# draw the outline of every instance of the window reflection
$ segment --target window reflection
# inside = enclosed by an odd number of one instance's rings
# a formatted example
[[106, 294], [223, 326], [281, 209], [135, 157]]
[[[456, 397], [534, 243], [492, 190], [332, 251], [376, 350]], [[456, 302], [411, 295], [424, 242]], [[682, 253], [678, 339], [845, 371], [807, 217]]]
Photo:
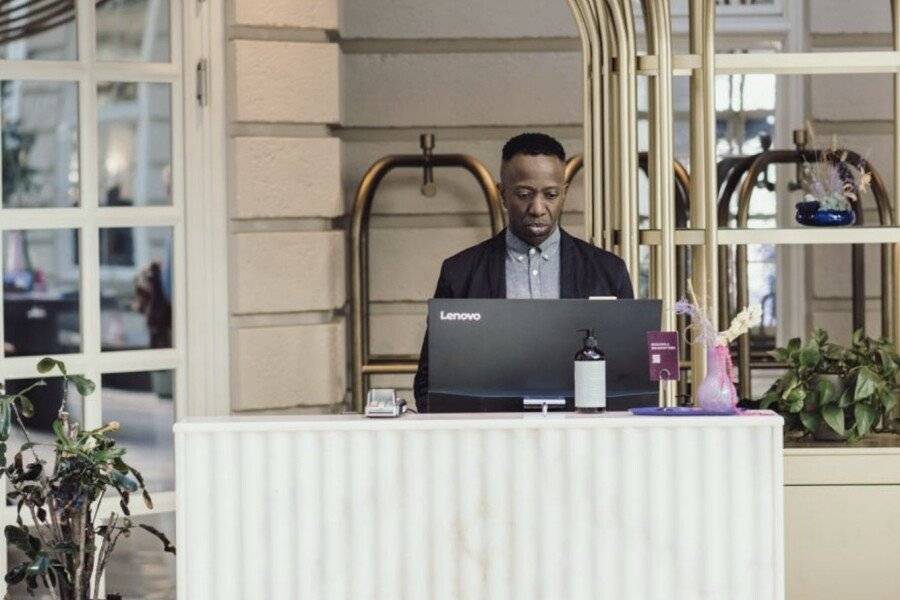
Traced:
[[174, 371], [159, 371], [104, 374], [102, 378], [103, 398], [103, 422], [118, 421], [121, 425], [120, 430], [114, 434], [119, 443], [128, 449], [124, 460], [143, 474], [149, 491], [174, 490], [174, 440], [172, 430], [175, 417], [173, 393]]
[[4, 356], [22, 356], [79, 352], [81, 346], [80, 319], [79, 269], [73, 262], [73, 249], [78, 247], [78, 230], [14, 230], [3, 232]]
[[171, 204], [171, 105], [169, 84], [158, 84], [123, 82], [98, 84], [98, 122], [99, 126], [98, 163], [99, 202], [101, 206], [146, 206]]
[[[106, 575], [106, 588], [111, 593], [122, 594], [124, 598], [141, 598], [145, 600], [168, 600], [175, 597], [175, 555], [162, 552], [162, 545], [159, 540], [146, 532], [136, 530], [129, 538], [122, 541], [111, 556]], [[132, 517], [134, 524], [143, 524], [151, 526], [162, 532], [177, 547], [175, 535], [175, 517], [173, 512]]]
[[100, 60], [159, 62], [169, 61], [170, 48], [169, 15], [169, 0], [107, 0], [97, 4], [96, 15], [97, 45], [97, 55]]
[[2, 101], [2, 141], [3, 207], [8, 208], [69, 207], [79, 205], [78, 102], [77, 83], [42, 81], [1, 81], [0, 96]]
[[101, 314], [102, 349], [105, 351], [172, 347], [172, 229], [167, 227], [142, 227], [138, 228], [105, 228], [100, 230]]
[[75, 19], [76, 3], [72, 1], [68, 2], [57, 2], [49, 7], [53, 10], [48, 10], [48, 4], [31, 0], [7, 0], [2, 2], [3, 8], [0, 18], [0, 58], [10, 60], [73, 60], [77, 58], [77, 45]]

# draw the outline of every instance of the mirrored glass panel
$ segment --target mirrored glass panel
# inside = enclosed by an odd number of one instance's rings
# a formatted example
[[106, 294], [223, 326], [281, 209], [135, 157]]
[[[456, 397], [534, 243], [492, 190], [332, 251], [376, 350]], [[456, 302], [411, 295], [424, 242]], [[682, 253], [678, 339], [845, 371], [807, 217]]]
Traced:
[[0, 11], [0, 59], [15, 60], [73, 60], [77, 58], [77, 44], [75, 18], [76, 2], [48, 0], [9, 0], [2, 3]]
[[54, 229], [50, 230], [10, 230], [2, 233], [3, 253], [4, 353], [6, 357], [80, 352], [81, 348], [79, 274], [80, 270], [76, 262], [78, 243], [78, 231], [73, 229]]
[[149, 491], [174, 490], [174, 440], [172, 430], [175, 418], [174, 397], [174, 371], [162, 371], [104, 374], [102, 378], [103, 394], [103, 422], [118, 421], [122, 427], [114, 434], [118, 442], [127, 448], [126, 462], [139, 471], [143, 476]]
[[170, 23], [169, 12], [170, 8], [168, 0], [108, 0], [97, 3], [96, 14], [97, 44], [97, 57], [101, 60], [122, 61], [167, 62], [170, 55]]
[[[106, 588], [108, 592], [121, 594], [124, 598], [141, 598], [147, 600], [168, 600], [176, 597], [175, 576], [175, 555], [163, 552], [161, 541], [144, 530], [136, 530], [128, 539], [123, 539], [117, 547], [108, 564], [106, 579]], [[137, 525], [143, 524], [150, 526], [161, 532], [176, 546], [174, 512], [136, 516], [131, 519]]]
[[168, 227], [142, 227], [138, 228], [100, 228], [101, 341], [102, 351], [108, 351], [172, 347], [172, 312], [173, 293], [172, 252], [172, 229]]
[[99, 205], [104, 206], [147, 206], [171, 204], [171, 105], [169, 84], [119, 82], [98, 84], [98, 161]]
[[2, 102], [2, 179], [4, 208], [72, 207], [79, 205], [78, 99], [77, 83], [46, 81], [7, 81], [0, 82], [0, 98]]

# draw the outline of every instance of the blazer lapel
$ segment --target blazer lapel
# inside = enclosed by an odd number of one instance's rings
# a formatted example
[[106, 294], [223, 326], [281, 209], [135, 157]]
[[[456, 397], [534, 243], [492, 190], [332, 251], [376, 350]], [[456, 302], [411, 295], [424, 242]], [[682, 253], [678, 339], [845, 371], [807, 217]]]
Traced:
[[560, 228], [560, 298], [567, 299], [575, 299], [583, 297], [580, 287], [580, 283], [581, 273], [579, 272], [574, 241], [570, 235]]
[[506, 256], [505, 229], [493, 238], [490, 251], [488, 258], [488, 275], [490, 298], [495, 299], [506, 299], [506, 289], [505, 262]]

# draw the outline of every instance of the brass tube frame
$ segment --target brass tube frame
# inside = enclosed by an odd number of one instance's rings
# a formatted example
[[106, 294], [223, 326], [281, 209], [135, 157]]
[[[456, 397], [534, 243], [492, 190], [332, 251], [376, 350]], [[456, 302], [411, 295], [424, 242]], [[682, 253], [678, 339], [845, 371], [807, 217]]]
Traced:
[[[660, 230], [660, 245], [651, 248], [651, 285], [655, 296], [662, 300], [662, 330], [675, 330], [675, 316], [673, 310], [676, 291], [676, 269], [674, 235], [674, 185], [671, 177], [664, 175], [673, 162], [672, 61], [670, 9], [668, 0], [642, 0], [645, 18], [649, 53], [656, 56], [657, 72], [649, 77], [650, 123], [650, 144], [649, 161], [651, 226]], [[660, 387], [662, 392], [661, 403], [665, 406], [675, 406], [674, 385], [670, 382], [663, 382]]]
[[[583, 152], [588, 164], [593, 166], [593, 155], [599, 150], [596, 146], [595, 124], [600, 116], [595, 109], [596, 92], [594, 83], [596, 79], [593, 72], [596, 62], [595, 57], [596, 33], [590, 24], [593, 20], [590, 7], [582, 0], [567, 0], [580, 34], [584, 83], [583, 88], [583, 126], [586, 133], [583, 142]], [[588, 176], [584, 178], [584, 193], [585, 201], [583, 210], [585, 231], [591, 243], [597, 244], [594, 237], [595, 221], [595, 203], [591, 201], [594, 197], [594, 186], [595, 178], [599, 176], [595, 169], [591, 168]], [[567, 173], [566, 182], [571, 181]]]
[[[615, 41], [615, 97], [614, 103], [615, 137], [613, 147], [618, 151], [611, 153], [611, 175], [615, 172], [616, 183], [615, 196], [619, 208], [618, 231], [618, 253], [624, 261], [632, 279], [637, 281], [639, 274], [638, 230], [637, 207], [637, 167], [635, 159], [637, 155], [636, 72], [636, 51], [633, 10], [630, 0], [602, 0], [609, 17], [610, 30]], [[601, 0], [587, 0], [597, 5]]]
[[504, 216], [498, 187], [487, 168], [473, 156], [461, 154], [434, 154], [428, 159], [419, 154], [386, 156], [378, 160], [366, 171], [357, 189], [351, 213], [350, 237], [351, 247], [351, 305], [352, 407], [355, 412], [362, 412], [369, 374], [391, 374], [414, 373], [418, 364], [415, 360], [386, 359], [372, 360], [369, 347], [370, 331], [369, 327], [368, 228], [372, 204], [377, 188], [387, 173], [398, 168], [446, 167], [463, 168], [472, 174], [479, 183], [488, 206], [491, 228], [494, 234], [500, 233], [504, 225]]

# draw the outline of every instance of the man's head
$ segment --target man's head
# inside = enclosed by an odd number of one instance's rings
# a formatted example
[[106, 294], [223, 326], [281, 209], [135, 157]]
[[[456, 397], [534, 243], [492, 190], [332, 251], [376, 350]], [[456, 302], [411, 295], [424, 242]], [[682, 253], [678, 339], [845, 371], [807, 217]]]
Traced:
[[509, 227], [516, 236], [532, 246], [537, 246], [549, 237], [555, 230], [564, 205], [566, 191], [565, 172], [565, 152], [561, 144], [550, 136], [540, 133], [526, 133], [511, 138], [504, 146], [502, 156], [500, 192], [508, 215]]

